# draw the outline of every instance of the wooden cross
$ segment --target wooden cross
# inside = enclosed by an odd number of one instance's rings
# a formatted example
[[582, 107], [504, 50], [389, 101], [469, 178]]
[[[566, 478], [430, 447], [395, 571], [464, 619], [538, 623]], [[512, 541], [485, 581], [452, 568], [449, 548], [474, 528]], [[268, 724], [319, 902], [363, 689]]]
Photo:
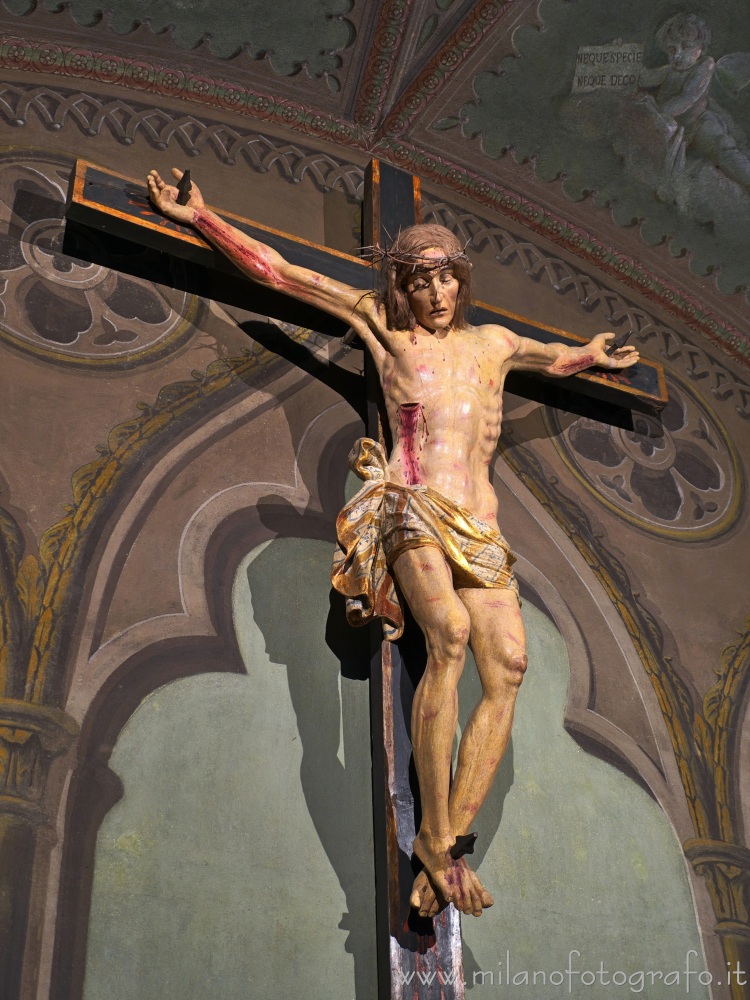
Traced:
[[[464, 994], [459, 915], [451, 906], [433, 921], [418, 918], [407, 902], [415, 873], [410, 846], [415, 833], [415, 807], [410, 784], [410, 703], [424, 666], [424, 650], [414, 623], [397, 645], [379, 641], [379, 626], [372, 628], [371, 715], [373, 755], [378, 974], [380, 999], [392, 1000], [462, 1000]], [[255, 311], [335, 336], [347, 333], [345, 324], [323, 312], [251, 282], [198, 234], [155, 213], [148, 202], [145, 184], [79, 160], [72, 180], [67, 215], [71, 222], [192, 261], [189, 291], [230, 305], [245, 306], [251, 301]], [[667, 401], [662, 367], [645, 360], [626, 372], [606, 373], [584, 372], [561, 381], [512, 373], [505, 386], [519, 395], [591, 415], [600, 420], [622, 424], [631, 408], [658, 414]], [[420, 185], [416, 177], [374, 160], [367, 170], [363, 214], [363, 245], [386, 244], [398, 229], [421, 221]], [[239, 229], [275, 248], [288, 260], [367, 291], [372, 288], [372, 270], [366, 262], [223, 211], [218, 213]], [[471, 312], [473, 322], [497, 322], [527, 337], [579, 346], [585, 339], [506, 312], [496, 304], [480, 304]], [[363, 386], [367, 396], [368, 434], [379, 437], [377, 377], [370, 363]]]

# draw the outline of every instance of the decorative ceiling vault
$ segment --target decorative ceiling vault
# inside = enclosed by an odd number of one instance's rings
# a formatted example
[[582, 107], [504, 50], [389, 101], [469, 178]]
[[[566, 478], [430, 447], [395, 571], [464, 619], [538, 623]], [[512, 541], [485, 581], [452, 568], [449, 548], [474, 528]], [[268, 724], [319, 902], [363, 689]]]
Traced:
[[0, 69], [7, 84], [0, 95], [0, 118], [19, 127], [31, 110], [51, 130], [72, 123], [91, 136], [105, 123], [120, 142], [134, 142], [127, 123], [169, 131], [169, 121], [155, 123], [155, 116], [177, 119], [175, 100], [185, 102], [186, 114], [177, 124], [189, 137], [196, 128], [217, 135], [228, 128], [246, 161], [247, 136], [263, 123], [339, 146], [342, 162], [360, 162], [373, 153], [502, 215], [638, 291], [744, 363], [750, 362], [750, 336], [745, 332], [750, 271], [750, 240], [740, 223], [750, 212], [750, 156], [747, 186], [742, 182], [745, 148], [739, 127], [750, 124], [750, 90], [743, 92], [750, 49], [750, 16], [740, 11], [740, 0], [723, 0], [705, 11], [711, 41], [704, 44], [702, 58], [732, 68], [734, 77], [717, 73], [710, 99], [720, 135], [711, 147], [678, 121], [679, 141], [672, 136], [669, 178], [658, 150], [647, 163], [635, 117], [644, 100], [637, 73], [576, 75], [576, 67], [626, 59], [659, 75], [667, 58], [656, 39], [674, 4], [638, 0], [618, 8], [615, 24], [606, 0], [309, 0], [304, 4], [255, 0], [1, 0]]

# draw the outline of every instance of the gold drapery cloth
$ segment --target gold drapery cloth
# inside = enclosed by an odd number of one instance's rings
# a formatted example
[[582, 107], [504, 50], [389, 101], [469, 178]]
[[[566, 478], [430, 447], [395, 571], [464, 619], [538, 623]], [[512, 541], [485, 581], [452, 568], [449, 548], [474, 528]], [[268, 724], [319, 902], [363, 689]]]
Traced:
[[451, 568], [455, 587], [508, 588], [518, 592], [518, 584], [511, 570], [515, 559], [502, 535], [497, 530], [432, 488], [425, 486], [401, 486], [387, 480], [387, 460], [383, 447], [370, 438], [360, 438], [349, 455], [349, 466], [366, 484], [341, 511], [337, 519], [338, 546], [334, 555], [332, 574], [332, 586], [347, 598], [347, 618], [350, 624], [360, 627], [376, 617], [382, 618], [385, 637], [393, 641], [403, 633], [404, 619], [395, 583], [389, 567], [407, 549], [428, 545], [439, 546]]

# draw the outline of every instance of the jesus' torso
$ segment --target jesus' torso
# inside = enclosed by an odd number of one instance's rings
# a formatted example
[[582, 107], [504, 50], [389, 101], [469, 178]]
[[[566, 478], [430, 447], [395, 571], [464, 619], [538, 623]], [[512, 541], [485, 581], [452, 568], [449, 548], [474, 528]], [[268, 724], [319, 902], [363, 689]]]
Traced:
[[503, 383], [512, 349], [510, 339], [504, 338], [502, 328], [488, 326], [429, 333], [420, 329], [413, 334], [407, 331], [386, 332], [386, 350], [376, 362], [384, 395], [393, 444], [388, 465], [388, 479], [401, 485], [431, 487], [497, 528], [497, 499], [489, 481], [489, 469], [501, 431]]

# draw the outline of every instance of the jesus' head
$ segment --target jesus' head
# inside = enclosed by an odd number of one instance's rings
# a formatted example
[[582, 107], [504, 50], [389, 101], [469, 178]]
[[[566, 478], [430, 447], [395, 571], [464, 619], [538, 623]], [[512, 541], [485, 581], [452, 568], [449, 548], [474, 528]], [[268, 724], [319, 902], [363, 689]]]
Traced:
[[460, 242], [452, 232], [443, 226], [434, 224], [412, 226], [401, 231], [384, 255], [381, 269], [385, 280], [382, 295], [388, 326], [392, 329], [413, 329], [417, 324], [430, 326], [429, 312], [420, 310], [419, 295], [423, 284], [450, 272], [458, 284], [457, 292], [447, 305], [451, 314], [435, 325], [462, 328], [466, 325], [465, 313], [471, 301], [471, 266]]

